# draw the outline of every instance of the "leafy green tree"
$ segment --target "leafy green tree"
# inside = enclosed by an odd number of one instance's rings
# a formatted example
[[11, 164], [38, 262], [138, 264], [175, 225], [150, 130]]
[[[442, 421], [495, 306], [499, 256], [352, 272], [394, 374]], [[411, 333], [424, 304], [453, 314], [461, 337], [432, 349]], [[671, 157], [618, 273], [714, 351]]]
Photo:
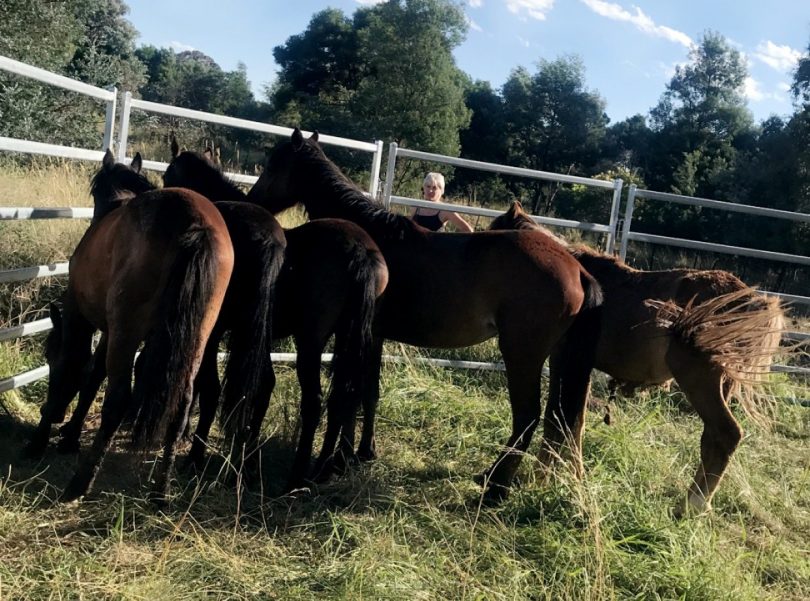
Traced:
[[[509, 143], [508, 163], [529, 168], [553, 172], [586, 174], [597, 162], [599, 148], [604, 136], [608, 119], [604, 112], [605, 102], [597, 93], [586, 89], [584, 65], [578, 57], [562, 57], [552, 61], [540, 60], [538, 72], [533, 75], [521, 67], [514, 70], [503, 87], [505, 134]], [[529, 196], [529, 204], [534, 212], [550, 212], [558, 186], [545, 184], [521, 184]]]
[[[127, 7], [121, 0], [66, 0], [62, 2], [31, 2], [23, 0], [3, 0], [0, 22], [0, 54], [101, 87], [114, 85], [130, 88], [138, 87], [143, 79], [143, 68], [134, 55], [135, 31], [125, 18]], [[0, 135], [98, 148], [101, 144], [104, 112], [97, 101], [3, 72], [0, 76]]]

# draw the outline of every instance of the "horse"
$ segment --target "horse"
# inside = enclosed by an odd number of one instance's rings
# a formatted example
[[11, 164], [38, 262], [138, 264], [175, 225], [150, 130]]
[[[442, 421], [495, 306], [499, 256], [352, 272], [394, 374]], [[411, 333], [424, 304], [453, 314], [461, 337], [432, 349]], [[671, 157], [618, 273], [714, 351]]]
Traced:
[[[354, 420], [360, 395], [364, 385], [363, 379], [377, 300], [387, 287], [388, 271], [380, 250], [367, 233], [353, 223], [343, 220], [328, 219], [308, 223], [285, 231], [288, 244], [285, 262], [277, 287], [274, 339], [294, 338], [298, 353], [296, 367], [301, 390], [301, 408], [302, 428], [287, 490], [303, 487], [307, 479], [322, 481], [343, 462], [352, 457], [354, 444]], [[208, 150], [203, 155], [187, 151], [182, 152], [172, 137], [171, 150], [173, 158], [164, 175], [164, 185], [188, 187], [216, 201], [216, 207], [222, 200], [257, 207], [246, 201], [245, 193], [225, 177]], [[327, 427], [321, 451], [313, 467], [309, 469], [315, 433], [320, 420], [321, 404], [320, 366], [323, 349], [333, 333], [335, 337], [330, 391], [327, 400]], [[201, 413], [191, 452], [201, 453], [211, 425], [211, 418]], [[337, 465], [332, 459], [338, 439], [340, 443]]]
[[[135, 402], [140, 408], [133, 430], [133, 441], [142, 448], [163, 439], [163, 462], [154, 487], [159, 499], [166, 495], [178, 441], [186, 421], [192, 393], [192, 383], [200, 366], [205, 345], [214, 327], [233, 268], [233, 247], [223, 218], [206, 198], [189, 190], [171, 189], [143, 193], [123, 203], [89, 226], [70, 259], [69, 281], [60, 307], [51, 304], [53, 328], [46, 339], [45, 352], [50, 370], [47, 400], [33, 438], [47, 441], [51, 424], [63, 418], [66, 408], [81, 386], [91, 359], [91, 338], [98, 329], [106, 334], [105, 369], [109, 382], [103, 401], [101, 423], [90, 450], [82, 455], [74, 475], [60, 497], [65, 502], [79, 498], [91, 488], [101, 462], [128, 408], [133, 402], [132, 377], [133, 363], [138, 346], [144, 341], [143, 359], [134, 390]], [[109, 150], [93, 183], [99, 186], [117, 166]]]
[[497, 336], [505, 367], [512, 411], [512, 432], [498, 458], [482, 476], [487, 501], [496, 502], [505, 497], [540, 418], [542, 365], [554, 350], [555, 367], [562, 371], [561, 387], [551, 389], [544, 421], [544, 443], [541, 453], [542, 463], [549, 463], [569, 433], [573, 447], [578, 445], [590, 371], [589, 344], [582, 345], [596, 329], [601, 301], [600, 286], [570, 254], [538, 232], [439, 233], [427, 230], [406, 217], [386, 211], [367, 198], [323, 152], [314, 133], [308, 140], [295, 128], [290, 140], [280, 142], [269, 155], [264, 170], [247, 197], [276, 213], [300, 202], [311, 218], [334, 217], [350, 219], [363, 227], [381, 248], [391, 275], [377, 322], [373, 379], [375, 383], [364, 402], [365, 420], [358, 456], [369, 460], [376, 456], [373, 425], [378, 396], [382, 340], [387, 338], [418, 346], [451, 348], [469, 346]]
[[555, 238], [561, 246], [566, 247], [599, 282], [604, 292], [603, 321], [597, 344], [595, 367], [620, 382], [623, 391], [631, 391], [636, 387], [661, 384], [674, 379], [703, 422], [700, 463], [687, 495], [676, 508], [677, 515], [691, 509], [700, 512], [710, 508], [711, 500], [742, 437], [742, 430], [729, 409], [728, 402], [736, 397], [748, 415], [758, 421], [763, 418], [754, 401], [756, 387], [763, 382], [784, 330], [784, 314], [778, 299], [762, 296], [731, 273], [719, 270], [673, 269], [657, 271], [641, 271], [628, 266], [620, 259], [581, 245], [572, 247], [537, 224], [523, 209], [519, 202], [513, 202], [508, 211], [493, 220], [489, 229], [539, 230]]

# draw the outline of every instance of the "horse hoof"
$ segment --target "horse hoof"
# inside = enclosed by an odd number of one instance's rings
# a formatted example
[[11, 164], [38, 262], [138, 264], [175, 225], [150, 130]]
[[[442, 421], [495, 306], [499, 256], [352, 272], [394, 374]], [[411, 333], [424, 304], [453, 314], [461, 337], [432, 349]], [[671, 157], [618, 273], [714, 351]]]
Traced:
[[508, 498], [510, 490], [509, 487], [497, 484], [490, 483], [488, 489], [483, 494], [483, 505], [493, 507], [499, 505]]
[[80, 452], [80, 443], [78, 439], [70, 438], [61, 438], [57, 444], [56, 448], [58, 453], [63, 454], [74, 454]]
[[359, 448], [355, 456], [359, 462], [368, 462], [376, 460], [378, 456], [374, 448], [369, 448], [367, 449]]
[[47, 446], [47, 440], [44, 443], [37, 441], [38, 442], [30, 441], [23, 449], [21, 453], [24, 459], [35, 460], [41, 459]]
[[77, 501], [87, 493], [88, 487], [82, 483], [80, 483], [73, 479], [69, 483], [59, 498], [59, 502], [65, 504]]

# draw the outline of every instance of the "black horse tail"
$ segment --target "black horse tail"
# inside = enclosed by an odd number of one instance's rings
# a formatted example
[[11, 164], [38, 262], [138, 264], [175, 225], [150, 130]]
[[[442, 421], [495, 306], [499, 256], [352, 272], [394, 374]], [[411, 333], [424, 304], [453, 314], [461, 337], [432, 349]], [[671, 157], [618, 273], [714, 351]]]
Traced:
[[380, 272], [384, 264], [378, 252], [368, 250], [365, 246], [357, 245], [354, 249], [354, 255], [351, 259], [349, 270], [351, 275], [348, 299], [335, 334], [335, 341], [331, 366], [332, 378], [327, 400], [327, 406], [337, 410], [337, 414], [345, 418], [353, 414], [358, 410], [366, 384], [366, 364], [372, 343], [374, 322], [376, 311], [376, 301], [381, 291]]
[[[140, 408], [132, 433], [133, 441], [138, 448], [153, 447], [165, 438], [168, 425], [187, 418], [179, 413], [186, 395], [190, 394], [195, 368], [195, 359], [202, 354], [203, 349], [198, 347], [201, 326], [215, 291], [219, 267], [213, 233], [209, 228], [194, 228], [183, 233], [178, 239], [178, 249], [164, 289], [155, 325], [145, 340], [141, 366], [136, 377], [135, 402]], [[182, 423], [179, 429], [172, 427], [169, 432], [182, 430]]]
[[[250, 252], [240, 252], [229, 292], [230, 301], [239, 303], [230, 307], [233, 321], [229, 341], [229, 357], [226, 365], [223, 386], [224, 397], [220, 415], [220, 423], [227, 440], [231, 441], [246, 432], [259, 405], [267, 403], [275, 383], [271, 357], [273, 303], [275, 296], [276, 284], [284, 262], [284, 240], [270, 235], [271, 229], [262, 227], [264, 235], [254, 238], [249, 246]], [[236, 299], [231, 291], [238, 292], [241, 298]], [[232, 286], [235, 281], [243, 285]]]

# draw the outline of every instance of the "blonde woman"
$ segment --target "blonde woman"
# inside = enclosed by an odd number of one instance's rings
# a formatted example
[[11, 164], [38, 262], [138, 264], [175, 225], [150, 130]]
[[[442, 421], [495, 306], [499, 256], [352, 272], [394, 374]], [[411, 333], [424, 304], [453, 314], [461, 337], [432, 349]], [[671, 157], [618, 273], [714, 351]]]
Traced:
[[[451, 222], [459, 232], [474, 232], [471, 225], [455, 212], [420, 208], [416, 208], [411, 217], [414, 222], [432, 231], [440, 231], [446, 222]], [[445, 179], [441, 173], [429, 172], [423, 182], [423, 199], [434, 202], [441, 202], [445, 187]]]

